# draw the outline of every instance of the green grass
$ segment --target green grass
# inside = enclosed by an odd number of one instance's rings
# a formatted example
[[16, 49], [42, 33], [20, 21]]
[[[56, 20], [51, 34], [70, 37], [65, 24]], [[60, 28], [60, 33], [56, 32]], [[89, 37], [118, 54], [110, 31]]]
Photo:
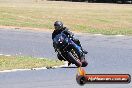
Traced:
[[3, 70], [18, 69], [29, 69], [43, 67], [49, 67], [63, 65], [64, 63], [58, 60], [54, 60], [43, 58], [39, 59], [41, 58], [28, 57], [22, 56], [0, 56], [0, 70], [2, 71]]
[[89, 3], [69, 2], [62, 2], [46, 1], [38, 0], [38, 2], [35, 1], [37, 0], [0, 0], [0, 25], [3, 26], [8, 26], [27, 27], [36, 28], [49, 29], [53, 30], [53, 24], [56, 20], [60, 20], [64, 22], [65, 26], [68, 26], [71, 30], [72, 31], [82, 32], [93, 33], [110, 34], [112, 35], [119, 34], [128, 35], [132, 35], [132, 8], [131, 4], [114, 4], [94, 3]]

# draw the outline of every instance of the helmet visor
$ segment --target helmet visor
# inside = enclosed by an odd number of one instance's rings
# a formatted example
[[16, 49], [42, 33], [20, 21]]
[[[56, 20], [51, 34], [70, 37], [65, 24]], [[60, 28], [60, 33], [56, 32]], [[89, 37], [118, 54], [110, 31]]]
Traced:
[[54, 26], [55, 28], [55, 30], [58, 30], [62, 28], [59, 26]]

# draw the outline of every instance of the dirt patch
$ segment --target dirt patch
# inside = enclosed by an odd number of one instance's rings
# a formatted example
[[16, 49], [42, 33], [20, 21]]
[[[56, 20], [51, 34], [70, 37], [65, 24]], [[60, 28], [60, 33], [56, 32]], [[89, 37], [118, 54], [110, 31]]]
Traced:
[[40, 28], [36, 28], [24, 27], [11, 26], [0, 26], [0, 28], [11, 29], [24, 30], [28, 30], [41, 31], [53, 32], [53, 29]]
[[[29, 30], [33, 31], [46, 32], [51, 32], [52, 33], [54, 29], [50, 29], [42, 28], [36, 28], [24, 27], [10, 26], [0, 26], [0, 28], [10, 29], [23, 30]], [[82, 34], [80, 35], [84, 34], [84, 33], [76, 31], [71, 31], [70, 29], [71, 32], [77, 34]], [[88, 32], [87, 34], [89, 34]]]

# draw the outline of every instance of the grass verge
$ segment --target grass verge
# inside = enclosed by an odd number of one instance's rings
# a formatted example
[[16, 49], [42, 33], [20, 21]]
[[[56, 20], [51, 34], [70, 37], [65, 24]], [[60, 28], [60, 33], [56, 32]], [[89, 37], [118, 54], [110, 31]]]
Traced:
[[93, 33], [98, 33], [112, 35], [119, 34], [128, 35], [132, 35], [132, 6], [129, 4], [117, 4], [97, 3], [90, 3], [70, 2], [63, 2], [59, 1], [59, 2], [52, 1], [38, 0], [0, 0], [0, 25], [3, 26], [10, 26], [25, 27], [38, 28], [49, 29], [53, 29], [53, 25], [54, 21], [59, 20], [63, 21], [66, 27], [67, 25], [71, 30], [72, 31], [82, 32]]
[[22, 56], [0, 56], [0, 71], [4, 70], [17, 69], [29, 69], [43, 67], [49, 67], [63, 65], [64, 63], [58, 60], [54, 60], [43, 58], [39, 59], [41, 58], [28, 57]]

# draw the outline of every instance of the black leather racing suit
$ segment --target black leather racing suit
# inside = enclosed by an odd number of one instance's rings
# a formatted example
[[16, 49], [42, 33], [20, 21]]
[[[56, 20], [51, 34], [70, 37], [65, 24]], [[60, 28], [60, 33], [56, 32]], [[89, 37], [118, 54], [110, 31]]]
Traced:
[[[67, 35], [68, 38], [68, 35], [71, 39], [72, 37], [73, 42], [80, 46], [81, 47], [80, 41], [72, 36], [74, 36], [75, 35], [71, 32], [70, 32], [68, 28], [64, 27], [62, 29], [58, 30], [54, 30], [52, 34], [52, 41], [55, 37], [55, 36], [59, 34], [63, 31], [63, 33]], [[53, 46], [55, 49], [54, 43]]]
[[[72, 38], [73, 42], [80, 46], [81, 47], [80, 41], [72, 36], [74, 36], [75, 35], [71, 32], [70, 32], [68, 28], [64, 27], [62, 29], [58, 30], [54, 30], [52, 34], [52, 41], [55, 37], [55, 36], [59, 34], [63, 31], [63, 33], [67, 35], [67, 37], [68, 37]], [[59, 60], [63, 60], [61, 56], [59, 54], [57, 55]], [[54, 44], [53, 42], [53, 46], [56, 52], [56, 49]]]

